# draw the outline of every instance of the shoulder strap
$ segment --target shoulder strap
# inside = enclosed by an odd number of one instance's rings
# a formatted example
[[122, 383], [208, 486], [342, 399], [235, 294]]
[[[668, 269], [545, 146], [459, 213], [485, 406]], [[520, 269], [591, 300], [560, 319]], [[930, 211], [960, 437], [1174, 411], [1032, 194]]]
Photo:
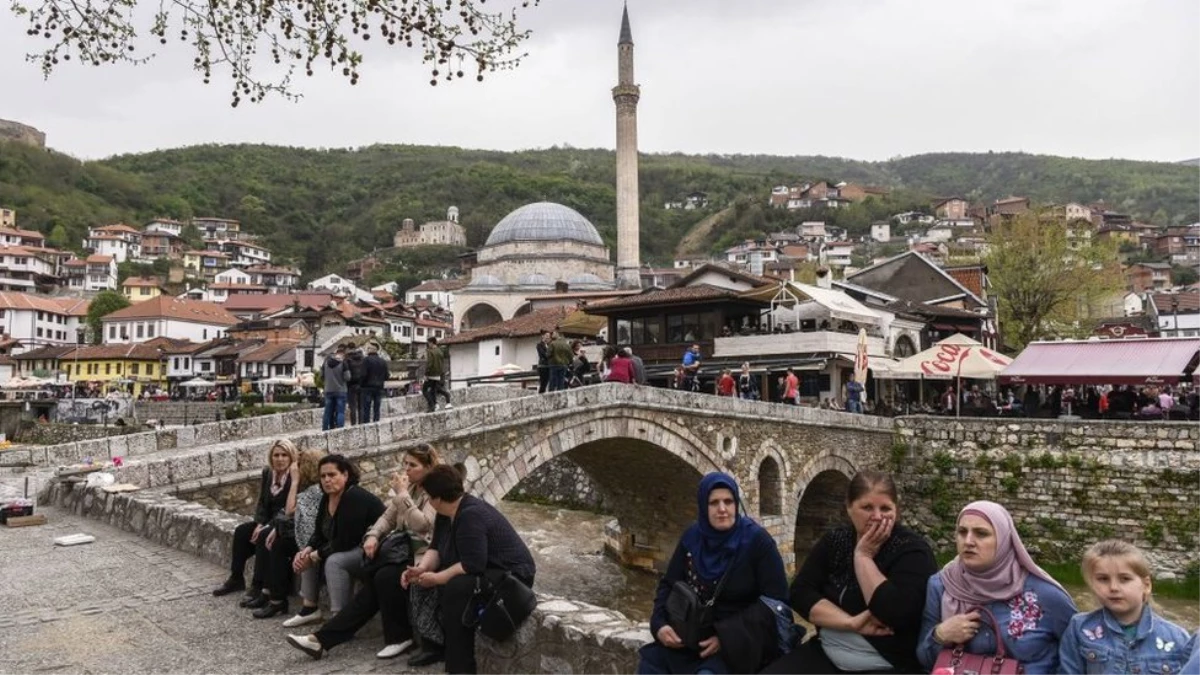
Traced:
[[983, 606], [977, 606], [971, 609], [979, 612], [982, 618], [988, 622], [993, 632], [996, 644], [996, 657], [1000, 659], [1006, 658], [1006, 649], [1005, 651], [1003, 636], [1000, 631], [998, 623], [994, 615], [990, 610]]

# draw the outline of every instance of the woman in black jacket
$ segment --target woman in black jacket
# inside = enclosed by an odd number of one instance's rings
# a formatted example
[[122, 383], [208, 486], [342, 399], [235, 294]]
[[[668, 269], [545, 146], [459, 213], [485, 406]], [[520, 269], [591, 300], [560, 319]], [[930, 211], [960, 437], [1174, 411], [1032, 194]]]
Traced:
[[[711, 473], [702, 478], [697, 495], [698, 521], [685, 531], [658, 586], [649, 628], [656, 641], [641, 648], [638, 673], [755, 672], [764, 664], [759, 647], [770, 648], [776, 644], [774, 620], [770, 619], [769, 639], [754, 638], [759, 643], [754, 650], [747, 650], [745, 627], [755, 623], [755, 614], [762, 605], [760, 596], [782, 599], [787, 591], [786, 573], [774, 539], [747, 515], [740, 513], [740, 496], [735, 480], [725, 473]], [[696, 647], [686, 646], [670, 621], [667, 609], [668, 599], [676, 582], [685, 581], [704, 603], [710, 600], [724, 576], [726, 580], [713, 604], [713, 623]], [[749, 651], [755, 652], [748, 660], [742, 655]], [[737, 661], [729, 658], [738, 653]]]
[[852, 524], [827, 532], [812, 549], [791, 587], [791, 608], [820, 629], [817, 637], [772, 663], [764, 672], [771, 673], [923, 673], [916, 659], [927, 581], [938, 570], [933, 552], [922, 536], [898, 524], [897, 494], [893, 479], [885, 473], [868, 470], [856, 473], [847, 490], [846, 507]]
[[[299, 574], [313, 565], [322, 565], [332, 554], [355, 550], [359, 546], [368, 530], [385, 511], [385, 506], [378, 497], [358, 485], [359, 475], [357, 468], [341, 454], [330, 454], [319, 461], [319, 478], [324, 494], [318, 511], [315, 531], [305, 547], [296, 554], [293, 560], [293, 570]], [[353, 597], [352, 583], [329, 583], [330, 604], [339, 610], [347, 605]], [[279, 613], [286, 612], [286, 601]]]
[[246, 589], [244, 578], [245, 565], [252, 556], [255, 561], [251, 586], [240, 603], [242, 607], [259, 608], [267, 605], [269, 600], [264, 591], [269, 556], [267, 541], [275, 514], [285, 508], [287, 497], [296, 471], [298, 452], [296, 447], [289, 439], [279, 439], [272, 446], [268, 454], [268, 466], [262, 470], [259, 496], [253, 520], [239, 525], [234, 531], [232, 549], [231, 572], [229, 578], [212, 592], [215, 597]]

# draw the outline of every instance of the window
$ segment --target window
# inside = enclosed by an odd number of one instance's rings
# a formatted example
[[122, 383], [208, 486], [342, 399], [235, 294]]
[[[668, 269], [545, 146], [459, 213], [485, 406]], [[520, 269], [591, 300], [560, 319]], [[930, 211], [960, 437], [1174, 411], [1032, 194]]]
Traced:
[[117, 336], [117, 330], [115, 325], [110, 325], [109, 327], [108, 336], [110, 340], [115, 340]]
[[191, 366], [190, 361], [190, 357], [185, 357], [184, 360], [184, 367], [186, 368], [190, 368]]
[[78, 377], [81, 373], [82, 366], [79, 364], [75, 364], [75, 373]]
[[202, 362], [200, 370], [206, 373], [211, 370], [212, 362]]
[[424, 337], [425, 335], [425, 329], [418, 326], [416, 334], [419, 337]]
[[37, 314], [37, 320], [40, 321], [44, 320], [44, 314], [42, 311], [38, 311]]
[[107, 375], [111, 374], [111, 363], [105, 363], [105, 374]]
[[141, 323], [136, 324], [136, 338], [143, 338], [144, 334], [145, 326]]
[[123, 368], [123, 364], [119, 362], [116, 365], [116, 374], [120, 375], [122, 372]]
[[207, 329], [203, 329], [202, 333], [202, 337], [203, 341], [208, 339], [207, 334], [208, 333]]
[[155, 337], [155, 331], [156, 327], [154, 323], [147, 324], [147, 337], [151, 338]]
[[43, 337], [43, 329], [39, 327], [39, 328], [36, 329], [36, 336], [40, 338], [41, 337]]
[[147, 363], [146, 366], [146, 374], [150, 376], [154, 376], [155, 367], [153, 363]]
[[130, 371], [131, 375], [135, 376], [139, 375], [140, 368], [140, 364], [134, 362], [131, 366]]
[[180, 366], [180, 361], [179, 357], [174, 357], [173, 362], [172, 368], [176, 370], [179, 370]]

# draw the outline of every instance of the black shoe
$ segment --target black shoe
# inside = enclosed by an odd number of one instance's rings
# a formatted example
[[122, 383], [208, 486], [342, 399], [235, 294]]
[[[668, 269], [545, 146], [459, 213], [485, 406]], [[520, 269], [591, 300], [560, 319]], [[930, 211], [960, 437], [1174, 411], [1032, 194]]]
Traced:
[[430, 665], [444, 660], [444, 649], [439, 648], [434, 650], [428, 650], [424, 647], [415, 655], [407, 660], [407, 665], [414, 667], [418, 667]]
[[266, 605], [255, 610], [251, 615], [257, 619], [268, 619], [281, 614], [286, 614], [288, 611], [288, 605], [286, 601], [280, 603], [270, 602]]
[[253, 596], [247, 595], [239, 604], [240, 607], [251, 609], [256, 609], [264, 607], [269, 603], [269, 596], [260, 592]]
[[223, 584], [212, 591], [212, 595], [218, 597], [226, 595], [235, 592], [244, 590], [246, 588], [244, 580], [230, 577]]

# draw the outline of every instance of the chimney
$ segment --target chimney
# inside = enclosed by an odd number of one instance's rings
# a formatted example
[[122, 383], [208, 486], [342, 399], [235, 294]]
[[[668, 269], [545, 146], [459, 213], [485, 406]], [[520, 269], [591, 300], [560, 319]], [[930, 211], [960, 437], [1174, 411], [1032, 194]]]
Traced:
[[821, 288], [828, 289], [832, 289], [832, 275], [829, 269], [822, 266], [816, 272], [817, 282], [817, 286]]

